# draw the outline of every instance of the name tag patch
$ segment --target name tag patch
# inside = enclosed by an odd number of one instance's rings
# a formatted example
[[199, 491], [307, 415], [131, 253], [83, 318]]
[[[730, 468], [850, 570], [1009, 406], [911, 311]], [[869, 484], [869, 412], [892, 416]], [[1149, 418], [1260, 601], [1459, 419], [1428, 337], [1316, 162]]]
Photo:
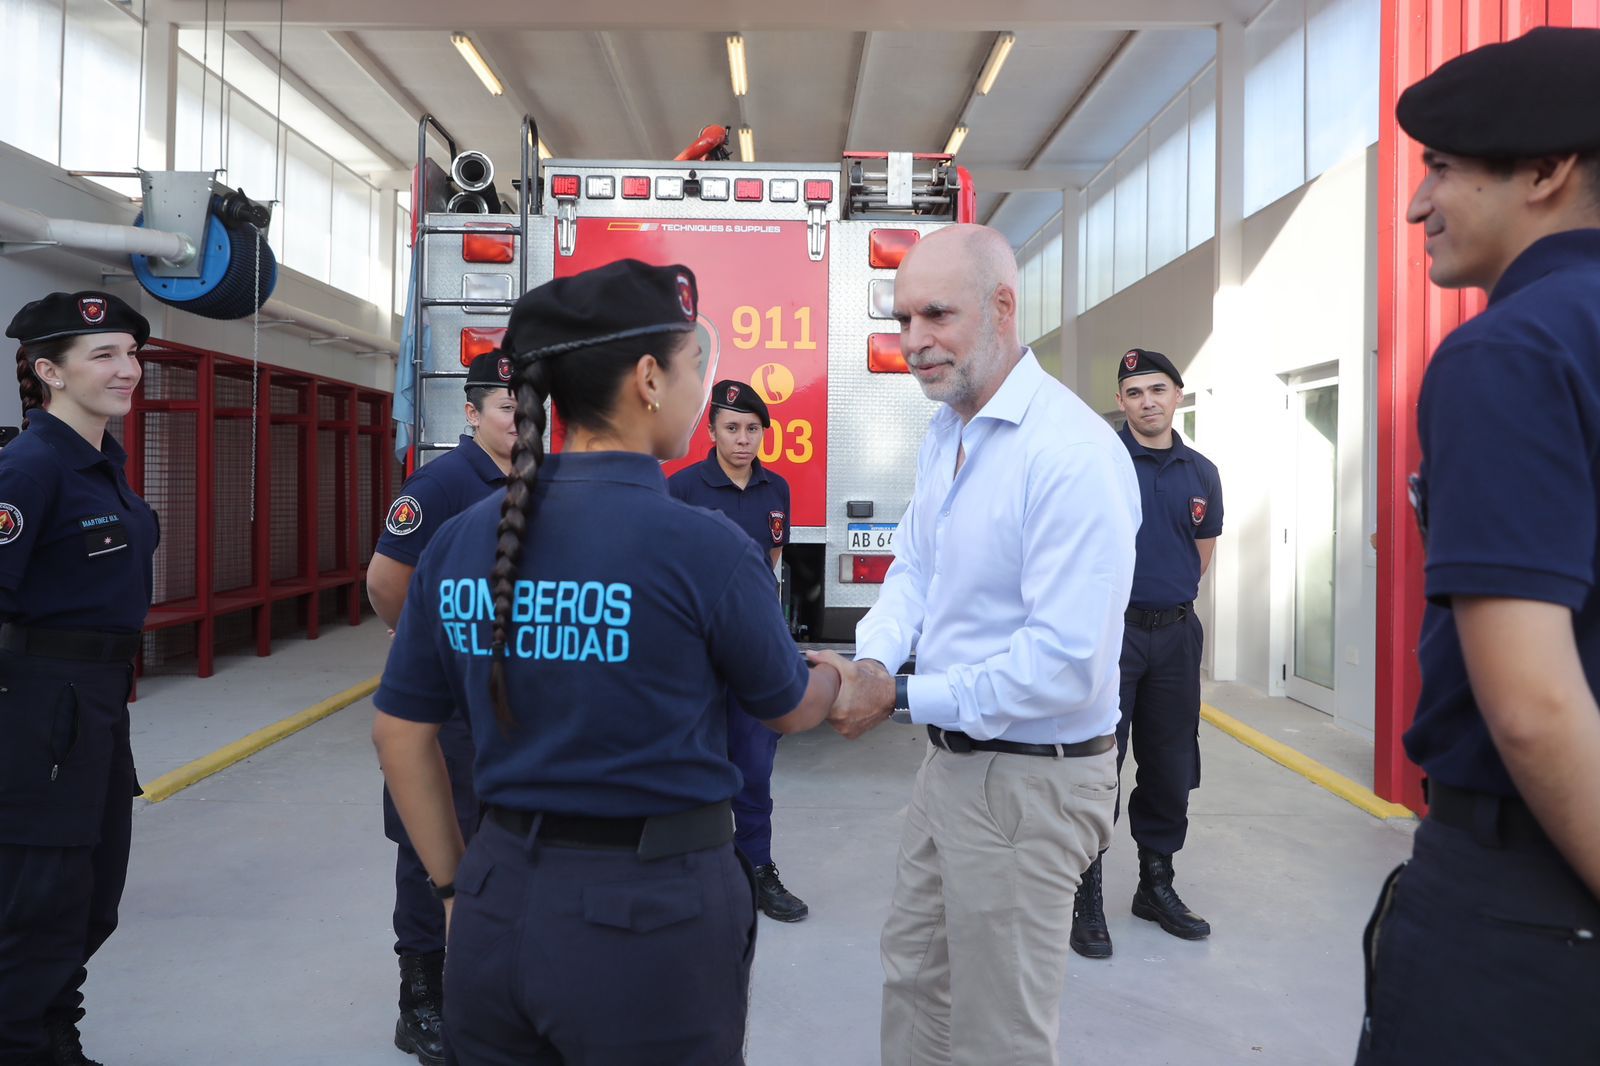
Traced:
[[120, 516], [112, 514], [80, 519], [80, 527], [84, 530], [83, 537], [87, 557], [95, 557], [123, 550], [128, 547], [127, 533], [121, 522]]

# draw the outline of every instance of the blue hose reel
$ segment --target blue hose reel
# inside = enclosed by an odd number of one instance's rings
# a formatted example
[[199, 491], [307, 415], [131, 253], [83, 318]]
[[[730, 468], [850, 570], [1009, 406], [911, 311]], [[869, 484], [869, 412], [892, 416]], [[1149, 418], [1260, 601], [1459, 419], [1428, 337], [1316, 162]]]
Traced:
[[[277, 274], [276, 258], [264, 234], [270, 222], [270, 206], [253, 202], [241, 192], [214, 185], [207, 174], [205, 189], [197, 188], [192, 182], [162, 189], [162, 178], [192, 179], [200, 175], [146, 174], [146, 210], [135, 219], [134, 226], [185, 233], [197, 251], [189, 262], [179, 263], [139, 254], [130, 255], [132, 271], [143, 288], [157, 299], [181, 310], [212, 319], [240, 319], [258, 311], [274, 291]], [[185, 196], [190, 209], [179, 209]]]

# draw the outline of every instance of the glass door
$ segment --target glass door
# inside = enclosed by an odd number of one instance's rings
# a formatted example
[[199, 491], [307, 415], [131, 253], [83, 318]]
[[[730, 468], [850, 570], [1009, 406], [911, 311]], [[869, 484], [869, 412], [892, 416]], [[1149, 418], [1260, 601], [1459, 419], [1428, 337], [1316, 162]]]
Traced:
[[1289, 697], [1332, 714], [1335, 677], [1335, 565], [1337, 555], [1338, 385], [1336, 380], [1318, 380], [1291, 386], [1290, 410], [1293, 438], [1292, 460], [1294, 503], [1288, 532], [1294, 568], [1292, 587], [1292, 636], [1286, 682]]

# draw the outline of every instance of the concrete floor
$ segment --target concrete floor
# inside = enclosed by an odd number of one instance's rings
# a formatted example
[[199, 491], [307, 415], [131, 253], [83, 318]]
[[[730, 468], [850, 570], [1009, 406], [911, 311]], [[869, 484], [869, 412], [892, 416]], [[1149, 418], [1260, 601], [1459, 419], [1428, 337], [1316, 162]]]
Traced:
[[[401, 1066], [414, 1061], [390, 1047], [396, 978], [390, 929], [392, 849], [381, 834], [380, 777], [369, 741], [371, 701], [363, 701], [167, 801], [136, 810], [133, 860], [120, 929], [91, 966], [85, 1036], [89, 1053], [116, 1066], [195, 1064], [242, 1066]], [[1179, 888], [1216, 931], [1205, 943], [1183, 943], [1127, 913], [1136, 875], [1133, 849], [1124, 829], [1108, 858], [1106, 896], [1116, 955], [1104, 962], [1071, 958], [1063, 1005], [1062, 1061], [1120, 1066], [1349, 1063], [1361, 1012], [1359, 937], [1382, 876], [1409, 852], [1409, 823], [1381, 823], [1204, 725], [1205, 782], [1193, 797], [1190, 844], [1178, 857]], [[812, 918], [793, 927], [763, 920], [752, 994], [750, 1066], [853, 1066], [875, 1063], [879, 990], [878, 934], [892, 886], [900, 820], [925, 739], [908, 729], [886, 726], [852, 745], [826, 730], [784, 740], [777, 763], [777, 859], [791, 888], [812, 904]], [[210, 681], [167, 679], [144, 686], [136, 712], [136, 751], [146, 778], [356, 683], [381, 668], [384, 632], [372, 622], [357, 629], [333, 628], [318, 642], [288, 642], [270, 660], [228, 659]]]

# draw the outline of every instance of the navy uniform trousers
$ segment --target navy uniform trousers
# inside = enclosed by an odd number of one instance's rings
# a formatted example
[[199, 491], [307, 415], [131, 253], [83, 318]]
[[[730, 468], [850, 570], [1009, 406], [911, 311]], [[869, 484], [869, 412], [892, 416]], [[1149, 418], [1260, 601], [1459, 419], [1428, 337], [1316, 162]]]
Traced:
[[1120, 813], [1120, 772], [1129, 748], [1130, 734], [1137, 767], [1135, 786], [1128, 803], [1130, 832], [1138, 845], [1169, 856], [1182, 848], [1186, 837], [1189, 792], [1200, 784], [1198, 730], [1201, 696], [1199, 675], [1204, 629], [1191, 607], [1182, 620], [1152, 629], [1126, 624], [1121, 658], [1120, 719], [1116, 730], [1119, 789], [1117, 808]]
[[645, 861], [632, 851], [556, 846], [539, 841], [537, 824], [522, 836], [490, 819], [486, 819], [459, 867], [445, 974], [445, 1026], [450, 1035], [449, 1062], [460, 1066], [742, 1066], [750, 968], [756, 936], [754, 886], [731, 844]]
[[[386, 837], [398, 845], [395, 874], [396, 894], [393, 922], [396, 955], [422, 955], [445, 950], [444, 906], [434, 895], [424, 866], [412, 845], [386, 786], [382, 798]], [[479, 824], [479, 806], [474, 790], [472, 773], [474, 754], [471, 733], [460, 713], [441, 726], [438, 736], [451, 784], [455, 812], [464, 840], [470, 843]]]
[[743, 775], [743, 785], [732, 801], [736, 829], [735, 846], [754, 868], [773, 863], [771, 852], [773, 803], [771, 781], [780, 735], [746, 712], [730, 696], [727, 711], [728, 757]]
[[1363, 938], [1367, 967], [1367, 1012], [1358, 1044], [1357, 1066], [1500, 1066], [1504, 1064], [1594, 1066], [1600, 1055], [1600, 904], [1548, 843], [1531, 847], [1497, 840], [1492, 817], [1475, 831], [1448, 825], [1425, 817], [1415, 835], [1413, 857], [1389, 876]]
[[132, 681], [131, 665], [49, 660], [0, 652], [0, 1064], [31, 1061], [45, 1050], [47, 1017], [80, 1018], [87, 962], [114, 931], [127, 872], [131, 833], [132, 797], [139, 793], [129, 739], [128, 697]]

